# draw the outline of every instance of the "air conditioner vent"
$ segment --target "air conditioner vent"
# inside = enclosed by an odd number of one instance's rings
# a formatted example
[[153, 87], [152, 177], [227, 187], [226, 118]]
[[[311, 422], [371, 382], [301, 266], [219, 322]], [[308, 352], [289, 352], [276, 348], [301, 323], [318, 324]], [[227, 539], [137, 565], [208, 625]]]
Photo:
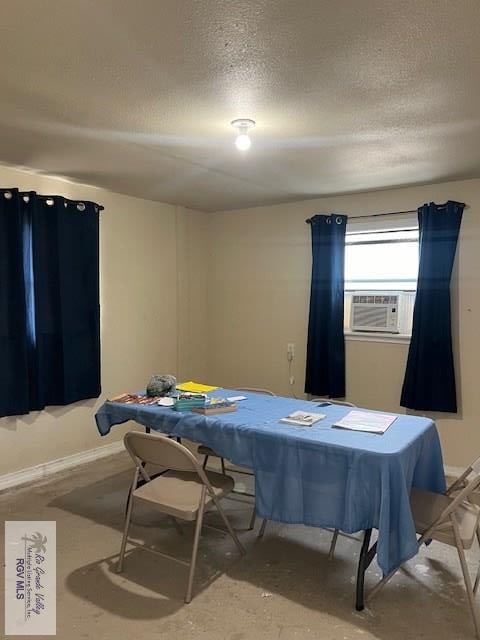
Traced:
[[399, 333], [400, 322], [400, 318], [404, 308], [402, 293], [380, 292], [355, 292], [352, 298], [351, 331], [369, 331], [380, 332]]
[[388, 318], [388, 307], [374, 304], [355, 304], [353, 311], [353, 321], [354, 325], [366, 326], [374, 328], [383, 328], [387, 326]]

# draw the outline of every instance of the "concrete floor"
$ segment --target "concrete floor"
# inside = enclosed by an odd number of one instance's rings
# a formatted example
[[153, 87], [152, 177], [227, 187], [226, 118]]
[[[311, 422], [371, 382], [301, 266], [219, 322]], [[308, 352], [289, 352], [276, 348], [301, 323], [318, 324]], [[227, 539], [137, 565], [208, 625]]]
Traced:
[[[231, 538], [213, 529], [205, 528], [200, 548], [194, 600], [186, 606], [183, 599], [187, 570], [182, 564], [134, 548], [126, 560], [124, 574], [116, 575], [114, 566], [120, 543], [126, 493], [131, 479], [131, 464], [124, 453], [59, 474], [28, 488], [21, 488], [0, 493], [0, 512], [5, 520], [57, 520], [57, 636], [60, 640], [187, 639], [224, 640], [371, 640], [440, 639], [457, 640], [475, 637], [466, 602], [461, 573], [455, 551], [435, 542], [411, 560], [374, 601], [371, 609], [358, 614], [353, 608], [355, 575], [360, 544], [347, 538], [339, 538], [336, 555], [332, 561], [327, 558], [331, 534], [317, 529], [270, 523], [262, 541], [254, 533], [246, 531], [251, 509], [250, 502], [224, 500], [225, 509], [248, 551], [244, 558], [240, 558]], [[135, 512], [131, 533], [134, 538], [185, 560], [189, 558], [194, 526], [186, 524], [180, 536], [170, 521], [160, 514], [140, 509]], [[367, 588], [380, 575], [376, 564], [370, 567]], [[206, 517], [209, 523], [220, 525], [219, 517], [213, 512]], [[478, 554], [476, 548], [469, 556], [473, 572]]]

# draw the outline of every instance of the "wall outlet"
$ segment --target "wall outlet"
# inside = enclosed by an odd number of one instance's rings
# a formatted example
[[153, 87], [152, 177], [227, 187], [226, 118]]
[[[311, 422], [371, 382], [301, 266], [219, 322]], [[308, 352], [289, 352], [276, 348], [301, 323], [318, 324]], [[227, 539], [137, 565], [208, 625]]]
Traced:
[[295, 355], [295, 347], [294, 343], [288, 343], [287, 346], [287, 357], [288, 361], [292, 361], [294, 359]]
[[289, 383], [292, 387], [293, 384], [294, 386], [295, 380], [294, 376], [290, 376], [289, 379]]

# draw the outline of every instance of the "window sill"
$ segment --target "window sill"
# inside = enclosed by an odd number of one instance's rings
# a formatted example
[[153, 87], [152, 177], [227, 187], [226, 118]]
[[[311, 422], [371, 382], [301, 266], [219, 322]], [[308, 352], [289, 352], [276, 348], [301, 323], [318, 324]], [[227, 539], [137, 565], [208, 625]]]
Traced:
[[384, 343], [405, 344], [409, 344], [411, 339], [411, 335], [403, 334], [377, 333], [373, 332], [344, 331], [346, 341], [353, 341], [376, 342]]

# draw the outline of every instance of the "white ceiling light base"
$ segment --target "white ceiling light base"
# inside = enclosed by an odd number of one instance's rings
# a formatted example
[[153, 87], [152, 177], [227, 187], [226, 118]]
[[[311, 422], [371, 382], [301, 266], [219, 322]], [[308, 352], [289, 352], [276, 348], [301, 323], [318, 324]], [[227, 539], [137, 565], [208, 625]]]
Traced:
[[249, 149], [251, 145], [251, 140], [248, 134], [248, 131], [253, 128], [256, 124], [254, 120], [248, 119], [236, 119], [231, 122], [232, 126], [238, 130], [238, 134], [235, 140], [235, 144], [237, 148], [241, 151], [245, 151]]

